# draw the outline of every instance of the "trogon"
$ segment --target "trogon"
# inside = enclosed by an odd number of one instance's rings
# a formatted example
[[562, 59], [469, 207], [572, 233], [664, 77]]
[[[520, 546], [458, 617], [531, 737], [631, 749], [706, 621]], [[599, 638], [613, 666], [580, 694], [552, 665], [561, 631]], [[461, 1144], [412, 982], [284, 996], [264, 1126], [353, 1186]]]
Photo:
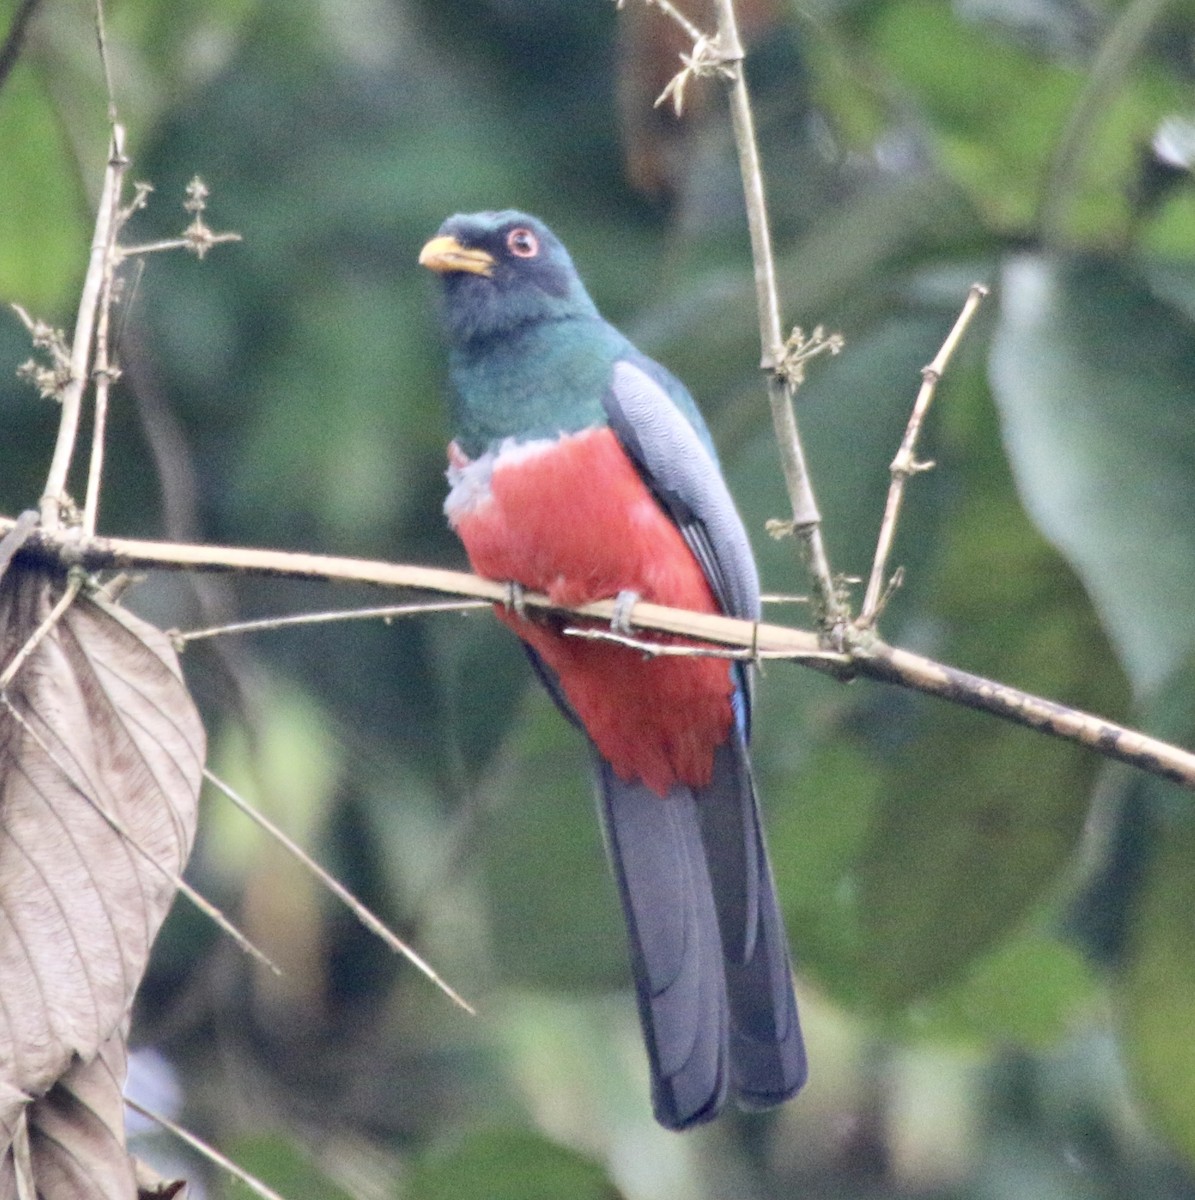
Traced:
[[[707, 428], [686, 388], [600, 316], [561, 242], [539, 219], [511, 210], [451, 216], [424, 247], [418, 260], [442, 279], [442, 319], [448, 345], [454, 439], [449, 446], [447, 514], [477, 574], [545, 593], [563, 607], [614, 597], [757, 620], [760, 610], [758, 574], [745, 530], [721, 473]], [[497, 608], [497, 616], [523, 640], [538, 674], [562, 712], [585, 732], [594, 750], [604, 834], [624, 913], [657, 1120], [669, 1129], [683, 1129], [716, 1117], [729, 1097], [746, 1110], [772, 1106], [795, 1094], [807, 1076], [787, 942], [773, 886], [747, 750], [751, 723], [749, 666], [713, 657], [649, 656], [634, 647], [567, 636], [559, 619], [534, 616], [517, 606]]]

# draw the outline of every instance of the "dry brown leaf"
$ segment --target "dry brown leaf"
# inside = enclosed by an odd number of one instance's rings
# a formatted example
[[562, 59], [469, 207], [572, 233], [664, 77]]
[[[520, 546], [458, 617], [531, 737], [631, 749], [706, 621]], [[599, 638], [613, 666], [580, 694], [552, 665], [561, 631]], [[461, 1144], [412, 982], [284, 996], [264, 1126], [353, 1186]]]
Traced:
[[[133, 1196], [136, 1188], [124, 1141], [120, 1094], [125, 1078], [125, 1024], [156, 933], [172, 901], [194, 834], [205, 745], [202, 726], [182, 680], [176, 657], [164, 635], [124, 610], [96, 598], [78, 597], [21, 668], [0, 704], [0, 1200], [33, 1183], [44, 1199]], [[12, 567], [0, 582], [0, 671], [44, 620], [66, 586], [60, 574]]]

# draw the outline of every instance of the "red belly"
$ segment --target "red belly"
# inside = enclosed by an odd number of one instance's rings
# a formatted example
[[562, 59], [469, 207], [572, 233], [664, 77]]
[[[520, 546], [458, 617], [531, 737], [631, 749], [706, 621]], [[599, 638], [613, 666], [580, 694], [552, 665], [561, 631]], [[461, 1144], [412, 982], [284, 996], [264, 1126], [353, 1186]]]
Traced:
[[[489, 578], [514, 581], [568, 606], [613, 596], [630, 589], [648, 601], [712, 613], [719, 610], [702, 570], [677, 529], [647, 489], [609, 428], [564, 436], [549, 448], [497, 458], [488, 495], [455, 511], [452, 519], [476, 573]], [[733, 722], [731, 674], [724, 660], [692, 658], [647, 658], [633, 649], [562, 636], [555, 621], [525, 619], [499, 608], [498, 617], [530, 644], [558, 677], [566, 696], [600, 752], [624, 780], [640, 779], [662, 796], [677, 782], [699, 786], [709, 782], [715, 748], [726, 740]]]

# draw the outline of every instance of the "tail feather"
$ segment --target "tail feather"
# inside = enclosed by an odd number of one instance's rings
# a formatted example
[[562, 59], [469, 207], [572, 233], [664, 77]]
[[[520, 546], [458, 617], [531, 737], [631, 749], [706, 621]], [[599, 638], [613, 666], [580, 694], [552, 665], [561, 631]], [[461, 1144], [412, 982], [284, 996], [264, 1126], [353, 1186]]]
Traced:
[[695, 802], [690, 790], [678, 787], [663, 799], [640, 783], [628, 783], [616, 777], [608, 764], [600, 763], [604, 827], [626, 919], [632, 970], [652, 1079], [653, 1106], [657, 1120], [670, 1129], [682, 1129], [714, 1117], [724, 1105], [729, 1080], [727, 998], [719, 930]]
[[734, 736], [717, 751], [712, 782], [697, 793], [703, 837], [725, 953], [725, 973], [729, 1012], [731, 1077], [730, 1093], [741, 1107], [754, 1109], [775, 1105], [797, 1093], [807, 1078], [806, 1054], [798, 1016], [787, 939], [764, 842], [759, 808], [745, 746]]
[[795, 1000], [787, 942], [770, 871], [745, 747], [734, 737], [717, 753], [712, 781], [701, 790], [678, 786], [662, 799], [643, 784], [622, 781], [605, 762], [600, 763], [600, 787], [607, 844], [626, 918], [634, 981], [652, 1077], [653, 1106], [658, 1120], [671, 1129], [682, 1129], [717, 1116], [729, 1093], [742, 1108], [773, 1106], [794, 1094], [806, 1080], [806, 1060]]
[[765, 850], [757, 828], [759, 860], [761, 866], [758, 935], [751, 955], [744, 963], [727, 962], [726, 971], [730, 1013], [732, 1079], [731, 1090], [741, 1108], [764, 1108], [780, 1103], [800, 1090], [807, 1077], [807, 1059], [799, 1022], [786, 935], [778, 907]]

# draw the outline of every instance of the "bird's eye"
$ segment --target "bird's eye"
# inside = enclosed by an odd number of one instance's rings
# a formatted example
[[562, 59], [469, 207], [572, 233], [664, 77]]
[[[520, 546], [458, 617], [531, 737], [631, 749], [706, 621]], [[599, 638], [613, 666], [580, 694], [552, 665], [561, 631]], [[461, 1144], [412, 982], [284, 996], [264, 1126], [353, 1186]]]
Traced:
[[515, 256], [521, 258], [533, 258], [539, 253], [539, 243], [537, 237], [530, 229], [523, 227], [518, 227], [507, 233], [506, 244], [510, 252]]

